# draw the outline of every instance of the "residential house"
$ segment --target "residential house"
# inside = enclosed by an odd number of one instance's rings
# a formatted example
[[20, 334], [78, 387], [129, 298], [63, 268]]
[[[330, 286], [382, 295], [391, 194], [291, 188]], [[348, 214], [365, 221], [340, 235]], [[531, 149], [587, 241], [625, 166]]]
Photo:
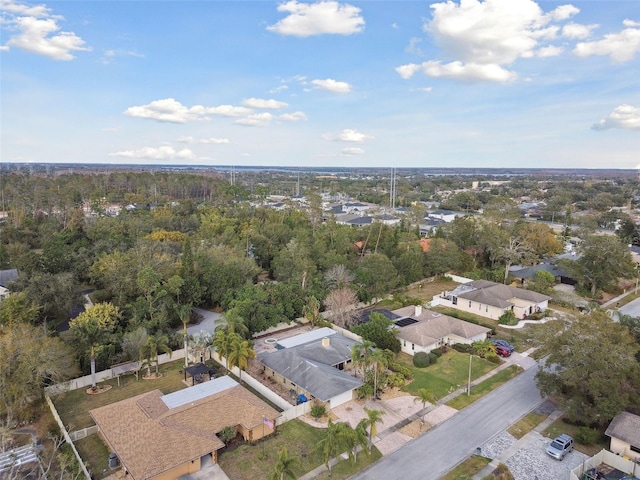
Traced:
[[284, 386], [290, 391], [292, 398], [296, 398], [301, 394], [310, 400], [315, 399], [333, 408], [353, 399], [355, 390], [364, 384], [361, 380], [344, 371], [351, 362], [351, 350], [356, 341], [346, 337], [329, 328], [325, 327], [276, 342], [276, 351], [258, 354], [258, 359], [264, 367], [263, 375]]
[[401, 219], [400, 218], [393, 215], [387, 214], [383, 214], [376, 217], [374, 221], [380, 222], [386, 225], [391, 225], [389, 226], [397, 225], [401, 223]]
[[526, 286], [526, 282], [534, 280], [535, 276], [538, 271], [545, 271], [550, 273], [554, 276], [556, 283], [571, 285], [574, 285], [578, 282], [573, 278], [560, 267], [559, 267], [553, 263], [541, 263], [537, 265], [516, 270], [509, 272], [512, 276], [519, 279]]
[[546, 310], [551, 297], [535, 292], [485, 280], [477, 280], [457, 286], [453, 291], [434, 296], [432, 302], [432, 306], [443, 305], [496, 320], [510, 309], [518, 319], [523, 319], [534, 313]]
[[[635, 462], [640, 463], [640, 416], [627, 412], [623, 412], [615, 417], [611, 422], [605, 432], [606, 435], [610, 437], [610, 451], [630, 459]], [[638, 471], [640, 474], [640, 467]]]
[[216, 434], [230, 425], [248, 441], [254, 441], [272, 433], [279, 413], [265, 402], [247, 390], [230, 377], [225, 376], [165, 395], [159, 389], [89, 411], [108, 447], [116, 454], [126, 473], [133, 480], [174, 480], [184, 475], [199, 471], [203, 462], [217, 462], [217, 451], [225, 445]]
[[10, 283], [18, 279], [18, 269], [8, 269], [6, 270], [0, 270], [0, 300], [5, 298], [10, 294], [9, 287], [8, 289]]
[[400, 308], [391, 312], [394, 316], [393, 321], [397, 330], [397, 337], [401, 343], [401, 351], [413, 356], [416, 352], [429, 352], [444, 345], [462, 344], [470, 344], [474, 342], [486, 340], [491, 331], [489, 328], [461, 320], [426, 309], [419, 305]]
[[436, 211], [429, 212], [425, 215], [425, 219], [428, 218], [438, 219], [442, 220], [447, 223], [452, 222], [456, 218], [461, 215], [461, 213], [448, 210], [440, 209], [434, 210]]

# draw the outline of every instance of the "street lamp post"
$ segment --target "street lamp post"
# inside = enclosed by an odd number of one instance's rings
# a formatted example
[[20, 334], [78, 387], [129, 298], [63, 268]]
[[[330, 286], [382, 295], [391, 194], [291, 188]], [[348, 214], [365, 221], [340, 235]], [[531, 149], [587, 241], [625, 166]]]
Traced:
[[470, 352], [469, 363], [468, 384], [467, 392], [468, 396], [470, 396], [471, 380], [471, 371], [472, 359], [472, 355]]

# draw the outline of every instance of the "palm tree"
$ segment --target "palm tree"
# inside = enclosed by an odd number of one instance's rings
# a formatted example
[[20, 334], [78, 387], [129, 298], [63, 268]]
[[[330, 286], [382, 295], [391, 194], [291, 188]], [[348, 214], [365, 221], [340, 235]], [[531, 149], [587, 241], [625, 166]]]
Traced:
[[354, 461], [358, 462], [357, 461], [357, 451], [358, 447], [362, 446], [368, 456], [370, 453], [368, 447], [368, 434], [367, 430], [368, 420], [366, 419], [361, 419], [354, 430], [355, 443], [354, 450]]
[[388, 354], [384, 350], [377, 349], [372, 352], [371, 357], [371, 363], [373, 371], [374, 380], [373, 391], [374, 398], [378, 398], [378, 385], [377, 385], [379, 374], [384, 371], [384, 370], [389, 363], [389, 358]]
[[426, 403], [430, 403], [434, 404], [437, 400], [436, 396], [429, 390], [425, 388], [420, 388], [417, 393], [417, 395], [414, 399], [414, 402], [420, 401], [423, 405], [423, 409], [426, 408]]
[[235, 334], [224, 329], [216, 329], [213, 341], [213, 346], [220, 356], [225, 358], [226, 368], [229, 371], [229, 362], [228, 358], [231, 347], [231, 344], [236, 334]]
[[385, 412], [382, 410], [369, 409], [365, 407], [364, 409], [367, 416], [365, 420], [369, 429], [369, 452], [371, 452], [372, 442], [373, 437], [377, 436], [377, 424], [383, 422], [383, 416]]
[[331, 458], [345, 451], [347, 451], [352, 463], [354, 460], [354, 455], [353, 451], [355, 444], [356, 435], [352, 427], [346, 422], [333, 423], [331, 419], [329, 419], [328, 425], [325, 437], [317, 444], [322, 454], [324, 463], [331, 474]]
[[184, 367], [187, 368], [188, 366], [188, 338], [187, 325], [190, 321], [192, 309], [192, 304], [186, 304], [176, 305], [176, 312], [178, 316], [183, 324], [183, 345], [185, 358]]
[[485, 358], [487, 354], [491, 353], [495, 353], [496, 349], [495, 345], [489, 340], [484, 340], [480, 341], [473, 342], [472, 346], [474, 353], [482, 358]]
[[237, 335], [232, 340], [228, 357], [228, 365], [232, 368], [237, 366], [240, 370], [240, 380], [242, 383], [242, 371], [247, 368], [249, 360], [253, 359], [256, 355], [250, 342]]
[[356, 378], [357, 376], [357, 370], [358, 366], [362, 366], [363, 370], [363, 376], [365, 375], [366, 371], [371, 364], [370, 359], [371, 361], [372, 349], [376, 346], [373, 342], [363, 339], [362, 343], [357, 343], [352, 346], [351, 355], [351, 359], [353, 363], [356, 370]]
[[287, 449], [285, 445], [280, 452], [277, 463], [276, 463], [272, 472], [269, 478], [271, 480], [283, 480], [286, 478], [296, 480], [297, 478], [293, 470], [294, 465], [300, 460], [296, 457], [289, 457]]
[[156, 376], [159, 376], [159, 371], [158, 352], [163, 352], [169, 354], [171, 357], [172, 352], [168, 344], [169, 341], [167, 335], [158, 336], [150, 335], [144, 349], [144, 355], [146, 358], [147, 376], [151, 376], [150, 369], [151, 363], [155, 363]]
[[249, 331], [248, 327], [246, 326], [245, 321], [235, 309], [231, 309], [226, 312], [220, 317], [218, 325], [216, 326], [216, 330], [221, 329], [225, 330], [231, 333], [236, 333], [241, 335], [242, 337], [247, 338]]

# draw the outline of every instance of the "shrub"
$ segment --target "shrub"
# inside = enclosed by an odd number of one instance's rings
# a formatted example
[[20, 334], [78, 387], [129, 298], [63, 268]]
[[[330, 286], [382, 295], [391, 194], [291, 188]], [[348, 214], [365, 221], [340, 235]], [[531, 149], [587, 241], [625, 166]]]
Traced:
[[428, 354], [430, 360], [430, 364], [436, 364], [439, 357], [434, 353], [432, 352]]
[[357, 389], [358, 397], [359, 398], [364, 398], [368, 397], [373, 396], [373, 385], [369, 384], [370, 383], [366, 383]]
[[449, 349], [449, 345], [445, 344], [441, 346], [440, 345], [439, 350], [440, 350], [442, 354], [447, 353], [447, 352]]
[[432, 363], [429, 355], [425, 352], [418, 352], [414, 354], [413, 359], [413, 363], [415, 367], [419, 368], [423, 368], [428, 366]]
[[599, 435], [598, 431], [594, 429], [585, 426], [581, 426], [578, 430], [576, 434], [576, 441], [581, 444], [586, 445], [591, 445], [597, 442]]
[[224, 427], [221, 431], [217, 433], [217, 436], [227, 445], [230, 441], [234, 439], [237, 433], [234, 426], [228, 426]]
[[387, 385], [390, 387], [395, 387], [399, 388], [403, 386], [405, 383], [405, 377], [400, 373], [392, 373], [388, 375], [387, 380]]
[[472, 350], [472, 345], [468, 344], [459, 343], [455, 343], [452, 348], [459, 352], [464, 353], [470, 353]]
[[413, 373], [412, 369], [405, 365], [401, 363], [397, 362], [391, 362], [387, 368], [393, 372], [402, 374], [405, 379], [409, 380], [413, 378]]
[[518, 321], [513, 311], [509, 310], [508, 310], [498, 318], [498, 323], [502, 325], [515, 325], [519, 322]]
[[318, 419], [322, 417], [326, 414], [326, 409], [324, 405], [320, 404], [313, 404], [311, 408], [310, 413], [313, 418], [317, 420]]
[[491, 352], [491, 353], [486, 354], [484, 358], [488, 361], [492, 363], [497, 364], [501, 363], [501, 361], [497, 354]]
[[434, 354], [437, 358], [441, 357], [443, 353], [440, 349], [435, 349], [430, 352], [430, 353]]

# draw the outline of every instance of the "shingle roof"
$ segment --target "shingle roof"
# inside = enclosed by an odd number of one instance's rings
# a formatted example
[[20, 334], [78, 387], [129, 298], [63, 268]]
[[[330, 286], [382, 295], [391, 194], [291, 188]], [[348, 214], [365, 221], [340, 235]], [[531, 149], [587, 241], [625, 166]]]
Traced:
[[8, 269], [6, 270], [0, 270], [0, 286], [7, 287], [9, 283], [14, 281], [18, 279], [18, 270], [16, 269]]
[[452, 295], [464, 299], [475, 301], [483, 304], [506, 308], [513, 305], [512, 299], [518, 299], [538, 303], [548, 300], [552, 297], [528, 290], [512, 287], [498, 283], [485, 280], [478, 280], [472, 282], [460, 285], [450, 293]]
[[415, 315], [415, 306], [409, 306], [394, 311], [394, 313], [404, 318], [409, 317], [418, 321], [418, 323], [411, 324], [404, 327], [398, 328], [398, 338], [422, 346], [428, 346], [437, 342], [437, 340], [453, 334], [463, 338], [470, 339], [478, 335], [489, 332], [490, 328], [485, 327], [434, 312], [429, 310], [423, 309], [420, 315]]
[[362, 385], [362, 381], [334, 367], [334, 366], [349, 360], [351, 356], [351, 348], [356, 342], [341, 335], [336, 334], [328, 337], [328, 345], [323, 345], [322, 339], [301, 345], [259, 355], [259, 360], [266, 366], [320, 400], [327, 401], [340, 394], [357, 388]]
[[611, 422], [605, 432], [605, 434], [611, 437], [616, 438], [628, 443], [636, 448], [640, 448], [640, 416], [627, 412], [623, 412], [615, 417]]
[[92, 417], [110, 446], [134, 480], [148, 479], [223, 447], [223, 443], [215, 434], [228, 426], [242, 425], [249, 429], [261, 426], [264, 417], [274, 420], [280, 413], [239, 385], [202, 399], [170, 410], [162, 400], [162, 391], [156, 390], [90, 411]]

